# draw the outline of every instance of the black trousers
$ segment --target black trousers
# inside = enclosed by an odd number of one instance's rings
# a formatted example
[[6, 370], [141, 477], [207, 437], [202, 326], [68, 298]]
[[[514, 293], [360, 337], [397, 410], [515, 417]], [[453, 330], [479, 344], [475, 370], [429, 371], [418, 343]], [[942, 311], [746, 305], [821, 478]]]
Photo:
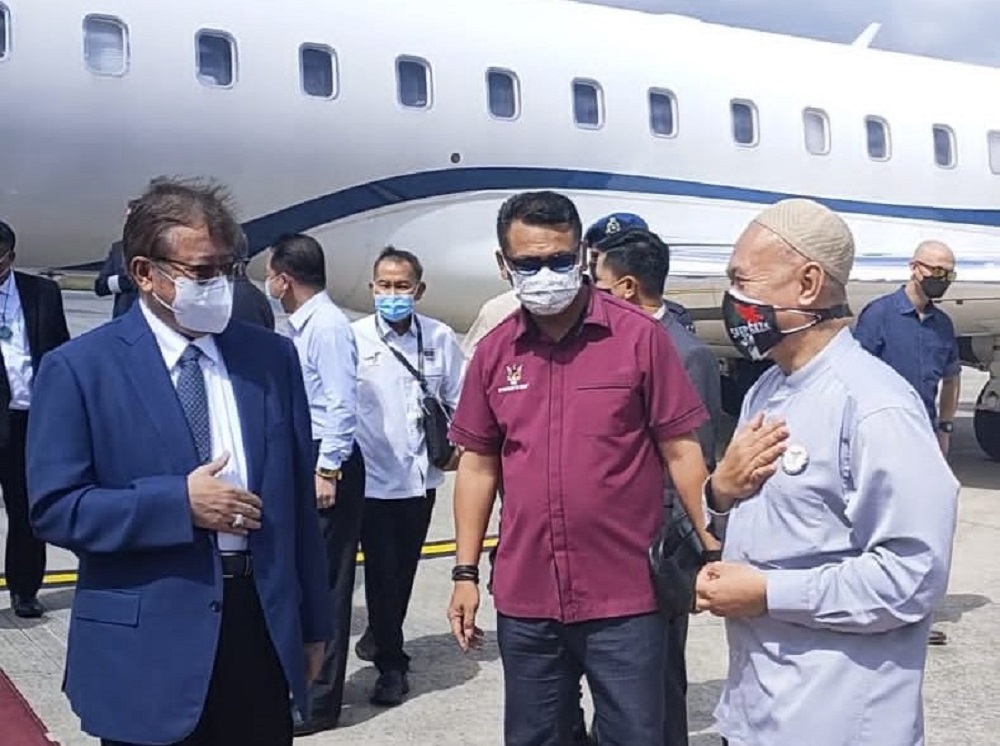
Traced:
[[[341, 711], [351, 628], [356, 559], [365, 504], [364, 493], [366, 476], [363, 456], [356, 443], [351, 456], [342, 466], [342, 477], [337, 486], [336, 502], [333, 507], [319, 511], [319, 520], [326, 547], [331, 584], [330, 599], [335, 618], [334, 636], [327, 646], [320, 672], [309, 688], [309, 709], [304, 718], [338, 719]], [[318, 456], [318, 440], [313, 447]]]
[[[232, 578], [224, 580], [223, 607], [219, 642], [208, 692], [201, 717], [194, 731], [176, 746], [290, 746], [292, 742], [292, 727], [287, 680], [270, 637], [252, 578]], [[102, 739], [102, 746], [140, 746]]]
[[688, 746], [687, 689], [687, 679], [685, 650], [690, 616], [684, 615], [666, 622], [664, 691], [665, 697], [664, 746]]
[[361, 540], [365, 558], [365, 590], [369, 621], [377, 649], [374, 662], [379, 671], [409, 671], [409, 659], [403, 650], [403, 627], [423, 544], [426, 538], [437, 492], [432, 489], [424, 496], [401, 499], [366, 499]]
[[10, 431], [8, 443], [0, 448], [0, 479], [8, 522], [8, 532], [5, 555], [5, 571], [8, 588], [12, 594], [16, 594], [24, 598], [33, 598], [41, 587], [46, 563], [46, 544], [34, 537], [29, 520], [26, 480], [26, 438], [29, 412], [11, 410], [9, 414], [10, 420]]

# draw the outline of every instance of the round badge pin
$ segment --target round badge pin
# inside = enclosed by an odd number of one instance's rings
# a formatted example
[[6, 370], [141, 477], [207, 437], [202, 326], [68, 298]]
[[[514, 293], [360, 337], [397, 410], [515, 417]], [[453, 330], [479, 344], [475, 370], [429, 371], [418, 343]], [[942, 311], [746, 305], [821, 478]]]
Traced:
[[782, 457], [782, 468], [785, 473], [791, 475], [796, 475], [800, 474], [807, 468], [809, 461], [809, 456], [804, 446], [795, 444], [788, 447]]
[[5, 325], [0, 327], [0, 340], [6, 341], [11, 339], [13, 335], [11, 328]]

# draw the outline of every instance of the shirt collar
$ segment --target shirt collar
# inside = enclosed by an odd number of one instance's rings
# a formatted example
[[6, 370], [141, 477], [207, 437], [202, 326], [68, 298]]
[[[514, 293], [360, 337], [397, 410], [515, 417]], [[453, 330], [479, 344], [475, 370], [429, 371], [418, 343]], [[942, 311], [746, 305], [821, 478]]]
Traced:
[[[585, 311], [575, 327], [578, 333], [583, 327], [594, 326], [610, 330], [611, 327], [606, 307], [612, 302], [607, 296], [611, 294], [594, 290], [589, 281], [585, 276], [581, 290], [589, 295]], [[516, 322], [514, 338], [519, 339], [530, 334], [538, 335], [538, 327], [528, 312], [522, 308], [516, 315]], [[574, 332], [571, 332], [565, 339], [573, 336]]]
[[416, 338], [416, 334], [417, 328], [420, 323], [419, 316], [414, 312], [412, 316], [410, 325], [406, 332], [402, 334], [397, 333], [388, 323], [381, 319], [377, 311], [373, 316], [376, 332], [382, 341], [394, 338], [402, 339], [406, 337], [411, 337]]
[[300, 332], [305, 325], [318, 308], [326, 302], [330, 301], [325, 292], [319, 291], [288, 317], [288, 323], [296, 333]]
[[668, 310], [666, 304], [661, 304], [660, 308], [651, 316], [658, 321], [662, 321], [667, 313]]
[[840, 330], [815, 357], [800, 369], [785, 377], [785, 385], [792, 390], [801, 390], [823, 374], [827, 369], [833, 365], [842, 352], [857, 344], [850, 329], [846, 327]]
[[[905, 284], [892, 294], [896, 307], [900, 314], [905, 315], [912, 314], [919, 315], [917, 310], [906, 292]], [[923, 311], [924, 316], [929, 315], [938, 311], [937, 307], [933, 300], [929, 300], [927, 307]]]
[[9, 295], [16, 291], [16, 287], [13, 270], [8, 273], [7, 277], [0, 285], [0, 295]]
[[221, 354], [212, 335], [204, 335], [192, 341], [167, 325], [154, 314], [149, 307], [147, 301], [144, 297], [140, 302], [140, 308], [154, 336], [168, 370], [173, 370], [179, 362], [181, 356], [189, 344], [194, 344], [216, 365], [221, 364]]

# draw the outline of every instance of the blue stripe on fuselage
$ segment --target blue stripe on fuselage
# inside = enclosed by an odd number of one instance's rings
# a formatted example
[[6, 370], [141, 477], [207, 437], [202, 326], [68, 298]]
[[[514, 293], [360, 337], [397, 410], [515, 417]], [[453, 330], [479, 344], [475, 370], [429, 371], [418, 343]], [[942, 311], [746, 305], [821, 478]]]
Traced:
[[810, 197], [841, 213], [992, 227], [1000, 227], [1000, 210], [986, 209], [946, 208], [912, 205], [899, 205], [792, 194], [699, 182], [606, 172], [565, 169], [517, 167], [472, 167], [419, 172], [395, 176], [348, 188], [294, 205], [249, 221], [244, 225], [253, 255], [269, 246], [283, 233], [307, 231], [334, 221], [377, 209], [422, 199], [482, 191], [547, 189], [573, 191], [602, 191], [692, 197], [750, 203], [769, 204], [790, 197]]

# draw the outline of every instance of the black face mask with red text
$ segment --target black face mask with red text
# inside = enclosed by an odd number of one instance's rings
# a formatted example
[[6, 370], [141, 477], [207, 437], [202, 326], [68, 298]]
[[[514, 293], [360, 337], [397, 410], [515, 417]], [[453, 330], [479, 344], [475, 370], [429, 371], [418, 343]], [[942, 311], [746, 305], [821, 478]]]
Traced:
[[[850, 313], [846, 304], [826, 309], [800, 309], [776, 306], [749, 298], [731, 289], [725, 293], [722, 305], [723, 322], [730, 340], [743, 356], [754, 361], [764, 360], [770, 351], [787, 336], [810, 328], [824, 321], [845, 317]], [[787, 311], [810, 317], [810, 322], [794, 328], [785, 330], [778, 329], [776, 311]]]

